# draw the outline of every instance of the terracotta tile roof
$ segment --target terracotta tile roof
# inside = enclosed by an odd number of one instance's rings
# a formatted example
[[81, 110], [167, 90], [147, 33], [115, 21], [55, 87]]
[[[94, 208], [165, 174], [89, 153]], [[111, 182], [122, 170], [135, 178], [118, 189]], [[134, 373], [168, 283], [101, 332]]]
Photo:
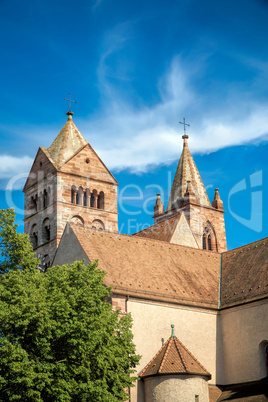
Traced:
[[222, 268], [221, 291], [221, 307], [233, 305], [255, 300], [261, 298], [267, 297], [268, 293], [268, 238], [266, 238], [244, 246], [224, 253], [222, 255]]
[[171, 374], [180, 374], [185, 375], [189, 374], [206, 376], [208, 379], [212, 378], [210, 374], [199, 362], [181, 342], [175, 337], [170, 337], [165, 343], [154, 357], [148, 364], [139, 374], [141, 378], [158, 375]]
[[145, 229], [134, 234], [132, 235], [147, 238], [163, 241], [170, 242], [176, 228], [181, 216], [181, 214], [179, 214], [167, 220], [157, 223]]
[[217, 402], [219, 398], [222, 393], [221, 389], [218, 387], [213, 385], [209, 385], [209, 402]]
[[61, 167], [65, 163], [74, 155], [88, 143], [73, 122], [71, 116], [69, 116], [68, 120], [58, 135], [49, 148], [44, 149], [53, 161], [57, 168]]
[[196, 166], [187, 144], [186, 140], [182, 152], [175, 175], [172, 187], [168, 204], [167, 210], [173, 209], [178, 199], [183, 198], [187, 188], [187, 181], [191, 181], [191, 186], [196, 197], [198, 202], [202, 205], [206, 206], [211, 207], [211, 205], [203, 183], [198, 170]]
[[99, 267], [106, 271], [105, 283], [113, 288], [114, 292], [158, 300], [175, 302], [214, 308], [218, 306], [220, 262], [220, 255], [216, 253], [144, 238], [100, 231], [70, 224], [78, 240], [90, 261], [99, 260]]

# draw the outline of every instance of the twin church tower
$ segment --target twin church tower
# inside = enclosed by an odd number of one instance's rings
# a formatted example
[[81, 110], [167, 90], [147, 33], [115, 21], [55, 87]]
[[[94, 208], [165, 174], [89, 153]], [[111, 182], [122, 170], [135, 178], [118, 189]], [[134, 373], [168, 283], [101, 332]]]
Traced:
[[[40, 146], [23, 190], [25, 194], [25, 233], [29, 234], [34, 250], [41, 260], [44, 269], [52, 265], [55, 254], [67, 222], [73, 222], [78, 225], [113, 232], [118, 232], [117, 190], [118, 182], [74, 124], [72, 117], [73, 112], [67, 112], [68, 120], [54, 141], [48, 149]], [[170, 242], [221, 253], [227, 250], [226, 245], [223, 204], [216, 188], [214, 200], [211, 205], [204, 186], [187, 144], [188, 135], [183, 135], [184, 144], [182, 152], [174, 179], [166, 212], [158, 193], [154, 210], [154, 225], [135, 235], [154, 238], [165, 231], [170, 231], [174, 235], [167, 237]]]

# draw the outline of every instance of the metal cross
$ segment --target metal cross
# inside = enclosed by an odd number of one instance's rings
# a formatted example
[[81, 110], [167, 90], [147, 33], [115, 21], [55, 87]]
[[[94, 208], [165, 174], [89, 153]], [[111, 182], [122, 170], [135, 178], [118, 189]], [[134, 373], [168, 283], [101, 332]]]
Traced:
[[185, 116], [183, 119], [183, 122], [179, 122], [179, 123], [184, 125], [184, 135], [186, 135], [186, 126], [189, 126], [190, 128], [190, 124], [187, 124], [185, 121]]
[[76, 103], [76, 101], [71, 100], [71, 95], [69, 92], [69, 98], [70, 99], [66, 98], [63, 99], [69, 101], [69, 113], [71, 110], [71, 102]]

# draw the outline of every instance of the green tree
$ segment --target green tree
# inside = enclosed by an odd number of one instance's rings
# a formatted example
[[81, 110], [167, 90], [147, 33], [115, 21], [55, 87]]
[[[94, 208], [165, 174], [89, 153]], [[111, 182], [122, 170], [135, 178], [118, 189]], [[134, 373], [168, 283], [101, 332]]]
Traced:
[[[34, 264], [27, 264], [27, 258], [24, 254], [25, 264], [21, 270], [14, 267], [0, 277], [0, 401], [91, 401], [109, 402], [126, 400], [128, 396], [125, 389], [133, 385], [135, 379], [132, 375], [139, 358], [135, 353], [131, 328], [131, 317], [128, 315], [120, 317], [120, 311], [112, 311], [112, 306], [107, 301], [111, 293], [111, 288], [105, 287], [103, 281], [105, 273], [97, 268], [97, 263], [86, 265], [82, 262], [49, 268], [44, 275], [33, 268]], [[29, 261], [33, 258], [29, 247]]]
[[15, 225], [15, 213], [13, 209], [7, 209], [5, 210], [0, 210], [0, 256], [1, 254], [0, 263], [0, 274], [6, 273], [11, 270], [36, 268], [39, 264], [39, 260], [33, 257], [34, 255], [31, 243], [30, 244], [28, 235], [19, 233], [18, 234], [17, 229], [18, 225]]

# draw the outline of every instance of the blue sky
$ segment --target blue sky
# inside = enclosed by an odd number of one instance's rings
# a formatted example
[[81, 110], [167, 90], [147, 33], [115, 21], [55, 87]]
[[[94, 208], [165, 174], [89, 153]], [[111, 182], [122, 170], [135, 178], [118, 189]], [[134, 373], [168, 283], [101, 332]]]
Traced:
[[[63, 99], [70, 91], [77, 104], [73, 106], [75, 124], [115, 175], [125, 196], [133, 196], [133, 200], [126, 200], [120, 206], [120, 224], [123, 232], [134, 231], [138, 224], [150, 224], [155, 195], [160, 185], [166, 205], [168, 197], [168, 181], [174, 174], [182, 145], [181, 136], [184, 130], [178, 123], [184, 116], [191, 125], [189, 144], [211, 200], [214, 187], [219, 187], [225, 210], [228, 249], [268, 236], [267, 202], [268, 148], [268, 0], [228, 0], [224, 2], [203, 0], [167, 1], [100, 0], [79, 2], [42, 0], [26, 1], [0, 0], [1, 63], [0, 184], [0, 207], [5, 207], [13, 199], [18, 211], [24, 205], [20, 188], [39, 146], [48, 147], [65, 123], [68, 104]], [[22, 177], [11, 194], [5, 192], [8, 184], [14, 177]], [[18, 214], [18, 223], [22, 225], [22, 216]], [[138, 193], [135, 186], [143, 191]]]

